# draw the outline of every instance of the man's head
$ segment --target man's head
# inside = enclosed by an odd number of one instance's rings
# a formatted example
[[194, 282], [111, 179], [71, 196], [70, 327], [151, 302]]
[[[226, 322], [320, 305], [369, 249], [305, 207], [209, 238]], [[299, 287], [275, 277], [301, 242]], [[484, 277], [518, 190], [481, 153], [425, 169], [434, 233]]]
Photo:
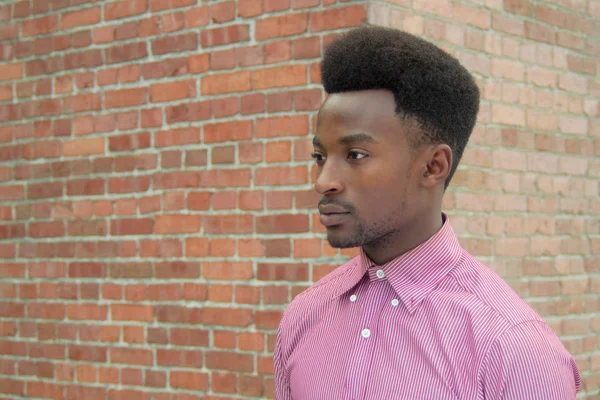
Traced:
[[[316, 189], [323, 196], [319, 203], [323, 222], [328, 228], [328, 239], [333, 247], [378, 246], [394, 241], [400, 232], [417, 224], [424, 214], [440, 211], [442, 196], [458, 164], [475, 123], [479, 105], [479, 90], [470, 74], [456, 59], [432, 44], [407, 33], [387, 28], [369, 26], [355, 29], [334, 42], [326, 50], [321, 66], [323, 85], [329, 96], [319, 112], [315, 142], [315, 156], [318, 164]], [[335, 216], [335, 205], [348, 210], [349, 214]]]

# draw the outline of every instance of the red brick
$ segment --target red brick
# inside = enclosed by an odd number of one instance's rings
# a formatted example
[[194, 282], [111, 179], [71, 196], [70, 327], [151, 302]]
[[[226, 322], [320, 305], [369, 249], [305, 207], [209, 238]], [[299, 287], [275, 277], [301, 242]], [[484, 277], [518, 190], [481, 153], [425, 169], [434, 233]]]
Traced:
[[54, 32], [59, 28], [58, 23], [58, 19], [56, 15], [50, 15], [48, 16], [39, 18], [31, 20], [24, 21], [22, 27], [22, 32], [23, 36], [33, 36], [42, 34], [46, 34]]
[[219, 3], [211, 6], [211, 14], [213, 22], [220, 23], [230, 21], [235, 18], [235, 1], [226, 1], [228, 2]]
[[294, 233], [307, 232], [308, 230], [309, 219], [307, 215], [298, 214], [292, 215], [281, 214], [281, 215], [260, 216], [256, 218], [256, 231], [259, 233]]
[[287, 162], [291, 160], [291, 141], [278, 141], [276, 142], [271, 142], [266, 144], [266, 160], [268, 163], [275, 162]]
[[306, 84], [306, 65], [290, 65], [292, 66], [273, 67], [273, 68], [254, 70], [252, 76], [252, 81], [253, 89], [258, 90], [279, 87], [297, 86]]
[[265, 98], [264, 94], [260, 93], [255, 93], [257, 94], [252, 94], [241, 97], [241, 105], [240, 109], [242, 115], [261, 113], [265, 111]]
[[267, 95], [267, 111], [270, 113], [285, 111], [291, 111], [293, 102], [293, 96], [292, 92], [279, 92]]
[[104, 19], [107, 21], [126, 17], [143, 13], [147, 11], [148, 0], [118, 0], [104, 5]]
[[206, 361], [207, 367], [211, 369], [241, 372], [252, 372], [254, 369], [254, 356], [250, 354], [238, 354], [231, 352], [223, 352], [211, 351], [206, 353]]
[[262, 397], [264, 393], [263, 386], [263, 381], [261, 376], [238, 374], [238, 390], [240, 394], [253, 397], [254, 398], [258, 398]]
[[238, 12], [238, 16], [245, 18], [254, 17], [262, 14], [263, 10], [263, 6], [262, 1], [252, 0], [238, 0], [237, 4]]
[[160, 102], [177, 100], [196, 96], [195, 95], [195, 80], [187, 80], [183, 81], [180, 81], [164, 83], [159, 83], [155, 84], [150, 87], [150, 102]]
[[148, 190], [150, 182], [150, 177], [146, 176], [140, 177], [124, 177], [110, 178], [108, 184], [108, 193], [121, 193], [142, 192]]
[[483, 29], [489, 29], [490, 25], [490, 13], [484, 9], [472, 7], [458, 3], [453, 5], [453, 17], [455, 20], [465, 24], [472, 25], [478, 28]]
[[205, 232], [210, 233], [248, 233], [252, 231], [252, 216], [248, 215], [242, 215], [238, 216], [234, 215], [226, 215], [221, 217], [209, 216], [205, 217]]
[[200, 372], [179, 371], [175, 370], [170, 370], [170, 386], [174, 388], [185, 389], [199, 391], [204, 391], [208, 389], [208, 374]]
[[264, 0], [264, 11], [267, 13], [279, 11], [282, 11], [290, 8], [290, 0]]
[[287, 36], [300, 34], [306, 32], [308, 24], [308, 13], [296, 13], [294, 14], [289, 14], [256, 20], [256, 40], [262, 40], [277, 37]]
[[171, 35], [158, 39], [153, 40], [151, 45], [152, 53], [155, 55], [160, 55], [175, 52], [182, 52], [197, 49], [198, 45], [197, 35], [193, 33], [185, 33], [187, 34]]
[[[142, 42], [135, 43], [130, 43], [121, 45], [117, 45], [105, 50], [105, 55], [106, 63], [109, 64], [119, 63], [136, 60], [144, 58], [148, 56], [146, 43]], [[120, 77], [122, 82], [124, 81], [121, 75]]]
[[177, 366], [193, 368], [202, 368], [203, 362], [203, 352], [192, 350], [188, 351], [180, 350], [175, 350], [157, 349], [157, 365]]
[[107, 43], [111, 42], [115, 40], [115, 28], [112, 26], [104, 26], [98, 27], [93, 29], [92, 34], [94, 44], [95, 43]]
[[290, 60], [291, 58], [291, 41], [279, 41], [277, 42], [271, 42], [264, 45], [265, 53], [265, 63], [267, 64], [280, 62]]
[[204, 141], [207, 143], [224, 142], [229, 141], [246, 140], [252, 138], [252, 121], [233, 121], [231, 122], [227, 122], [205, 125], [204, 130]]
[[121, 320], [126, 321], [130, 320], [141, 321], [152, 321], [154, 317], [154, 312], [152, 306], [143, 305], [123, 304], [111, 304], [111, 319], [116, 321]]
[[30, 159], [45, 158], [52, 158], [59, 157], [61, 148], [58, 142], [54, 141], [41, 141], [36, 143], [29, 143], [25, 145], [23, 154], [25, 159], [32, 160]]
[[321, 0], [292, 0], [292, 6], [294, 9], [305, 8], [309, 8], [318, 6], [321, 2]]
[[161, 15], [161, 31], [164, 33], [175, 32], [183, 29], [185, 25], [185, 14], [182, 12], [173, 13]]
[[178, 129], [174, 129], [166, 131], [159, 131], [155, 133], [155, 140], [154, 142], [156, 147], [178, 146], [183, 145], [196, 143], [200, 143], [200, 133], [199, 128], [182, 128]]
[[560, 46], [566, 47], [581, 51], [585, 49], [585, 46], [581, 37], [566, 32], [560, 31], [556, 33], [557, 40], [557, 44]]
[[153, 219], [147, 218], [132, 218], [128, 219], [111, 220], [111, 235], [130, 235], [151, 234], [153, 231]]
[[249, 26], [244, 24], [234, 25], [225, 27], [215, 28], [201, 31], [200, 39], [202, 47], [210, 47], [217, 46], [239, 42], [250, 40]]
[[[56, 400], [64, 398], [64, 386], [56, 383], [45, 382], [27, 381], [27, 393], [28, 397], [39, 397], [55, 399]], [[5, 387], [1, 385], [0, 386]]]
[[103, 154], [105, 151], [105, 140], [102, 136], [97, 138], [81, 139], [76, 139], [68, 140], [63, 143], [63, 156], [69, 157], [72, 156], [81, 156], [97, 154]]
[[13, 85], [9, 84], [8, 85], [4, 85], [0, 86], [0, 101], [8, 101], [13, 99], [13, 93], [12, 86]]
[[238, 66], [242, 67], [249, 66], [259, 65], [264, 63], [265, 54], [264, 53], [264, 46], [260, 45], [256, 45], [258, 46], [239, 47], [235, 49], [238, 62]]
[[525, 36], [530, 39], [537, 41], [544, 42], [551, 44], [556, 44], [556, 32], [551, 28], [541, 24], [536, 23], [529, 21], [525, 21]]
[[233, 289], [232, 285], [220, 284], [211, 284], [208, 289], [208, 301], [219, 303], [231, 303], [233, 294]]
[[62, 14], [61, 23], [61, 29], [63, 30], [68, 29], [79, 26], [87, 25], [91, 25], [95, 24], [99, 22], [101, 18], [101, 10], [99, 6], [91, 8], [64, 13]]
[[107, 313], [108, 309], [107, 306], [103, 306], [92, 304], [67, 304], [67, 315], [69, 319], [82, 320], [106, 320], [108, 314]]
[[296, 167], [271, 167], [261, 168], [257, 170], [254, 180], [255, 184], [260, 186], [289, 185], [303, 184], [308, 182], [308, 173], [305, 166], [300, 166]]
[[188, 9], [185, 13], [185, 25], [187, 28], [203, 26], [208, 25], [210, 21], [210, 8], [207, 6], [195, 7], [197, 8]]
[[114, 108], [134, 106], [141, 105], [147, 102], [147, 88], [132, 88], [130, 89], [126, 89], [110, 91], [105, 92], [105, 108]]
[[246, 191], [242, 191], [239, 195], [239, 208], [242, 210], [259, 210], [263, 208], [263, 196], [264, 196], [262, 191], [252, 191], [250, 192]]
[[17, 64], [6, 64], [0, 65], [0, 81], [18, 79], [22, 78], [23, 74], [23, 66], [22, 62]]
[[151, 139], [149, 133], [145, 132], [144, 133], [113, 136], [109, 137], [109, 151], [128, 151], [147, 148], [150, 147], [150, 141]]
[[229, 98], [216, 99], [212, 101], [213, 114], [215, 118], [221, 118], [233, 116], [239, 112], [239, 99], [236, 97], [227, 97]]
[[365, 5], [354, 5], [321, 11], [315, 11], [310, 13], [310, 28], [311, 32], [316, 32], [357, 26], [364, 22], [367, 18]]
[[224, 146], [222, 147], [216, 147], [212, 149], [211, 156], [211, 163], [216, 164], [231, 163], [235, 163], [235, 146]]
[[272, 330], [277, 329], [282, 314], [281, 311], [275, 311], [267, 310], [265, 311], [257, 311], [255, 317], [255, 324], [258, 329], [268, 329]]
[[99, 94], [91, 93], [86, 93], [68, 97], [64, 99], [64, 104], [63, 108], [65, 113], [78, 113], [88, 111], [95, 111], [101, 109], [101, 97]]
[[203, 266], [203, 278], [211, 280], [247, 280], [252, 278], [253, 272], [251, 263], [245, 262], [205, 262]]
[[188, 68], [190, 73], [201, 73], [207, 71], [209, 68], [209, 53], [204, 53], [202, 54], [198, 54], [190, 56], [188, 60]]
[[150, 0], [150, 10], [153, 12], [161, 11], [169, 9], [179, 8], [184, 7], [195, 4], [197, 0]]
[[[52, 319], [63, 319], [65, 316], [65, 306], [62, 304], [40, 303], [27, 303], [27, 318]], [[29, 350], [32, 351], [32, 349]]]
[[224, 93], [241, 92], [245, 92], [251, 89], [251, 71], [241, 71], [238, 72], [219, 74], [203, 77], [201, 81], [201, 94], [204, 95], [220, 94]]
[[233, 49], [227, 49], [229, 50], [216, 51], [211, 54], [211, 59], [210, 64], [212, 70], [226, 69], [230, 69], [234, 68], [236, 64], [236, 60], [235, 53]]
[[531, 3], [527, 0], [504, 0], [503, 2], [505, 10], [511, 13], [517, 14], [525, 16], [533, 16], [534, 9]]
[[147, 365], [152, 365], [153, 359], [152, 350], [148, 349], [135, 348], [111, 347], [109, 350], [110, 355], [111, 363], [120, 364]]
[[236, 375], [232, 373], [212, 372], [212, 383], [211, 387], [214, 392], [219, 393], [237, 393], [237, 382]]
[[160, 234], [185, 233], [196, 233], [200, 231], [201, 223], [201, 216], [185, 215], [158, 215], [156, 218], [155, 233]]
[[278, 286], [266, 286], [261, 288], [262, 296], [262, 304], [286, 304], [290, 302], [289, 295], [289, 290], [288, 286], [284, 285], [280, 285]]
[[0, 303], [0, 316], [7, 318], [25, 318], [25, 304], [4, 303]]
[[[144, 370], [144, 385], [149, 387], [153, 387], [162, 388], [166, 387], [166, 373], [162, 371]], [[129, 399], [132, 397], [128, 397]]]
[[300, 136], [308, 135], [308, 116], [285, 116], [283, 117], [275, 117], [257, 120], [256, 125], [256, 136], [260, 138], [269, 137]]
[[293, 59], [302, 59], [315, 58], [320, 57], [321, 53], [321, 46], [319, 37], [309, 37], [307, 38], [301, 38], [297, 39], [292, 42], [293, 50]]

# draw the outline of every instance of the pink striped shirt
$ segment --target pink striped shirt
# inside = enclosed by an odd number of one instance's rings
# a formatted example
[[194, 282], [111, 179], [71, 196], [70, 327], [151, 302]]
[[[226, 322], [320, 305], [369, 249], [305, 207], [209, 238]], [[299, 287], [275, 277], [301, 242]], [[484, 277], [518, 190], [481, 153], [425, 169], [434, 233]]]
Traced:
[[574, 360], [544, 321], [497, 275], [461, 248], [446, 215], [445, 222], [436, 234], [416, 248], [381, 266], [375, 266], [364, 252], [340, 267], [297, 296], [285, 311], [279, 327], [274, 357], [275, 375], [275, 399], [280, 400], [326, 400], [463, 399], [574, 399], [580, 386], [580, 375]]

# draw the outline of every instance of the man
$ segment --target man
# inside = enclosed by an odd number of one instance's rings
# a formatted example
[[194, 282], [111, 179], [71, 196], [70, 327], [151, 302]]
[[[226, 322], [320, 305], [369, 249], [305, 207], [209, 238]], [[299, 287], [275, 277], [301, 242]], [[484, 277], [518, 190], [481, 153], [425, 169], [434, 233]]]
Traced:
[[453, 57], [426, 41], [400, 31], [378, 27], [360, 27], [329, 45], [322, 61], [322, 82], [329, 96], [319, 111], [313, 154], [318, 167], [315, 187], [322, 197], [318, 205], [329, 243], [337, 248], [360, 247], [360, 255], [341, 266], [296, 297], [287, 308], [280, 323], [274, 356], [276, 400], [360, 399], [373, 400], [415, 399], [574, 399], [581, 382], [575, 362], [549, 327], [501, 278], [461, 248], [446, 215], [441, 212], [442, 199], [475, 124], [480, 94], [472, 77]]

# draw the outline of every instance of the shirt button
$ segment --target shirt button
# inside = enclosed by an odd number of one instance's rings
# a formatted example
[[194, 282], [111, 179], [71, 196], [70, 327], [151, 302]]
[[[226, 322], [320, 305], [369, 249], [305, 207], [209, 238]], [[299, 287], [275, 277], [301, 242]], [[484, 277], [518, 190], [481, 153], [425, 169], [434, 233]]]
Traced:
[[369, 337], [371, 333], [369, 329], [365, 328], [366, 329], [363, 329], [361, 333], [362, 337], [367, 338]]
[[392, 306], [398, 306], [399, 302], [397, 299], [393, 299], [392, 302]]
[[384, 271], [380, 269], [381, 270], [377, 270], [376, 275], [379, 278], [384, 278], [385, 276], [385, 275]]
[[357, 300], [357, 296], [355, 295], [351, 295], [350, 300], [351, 302], [355, 302]]

